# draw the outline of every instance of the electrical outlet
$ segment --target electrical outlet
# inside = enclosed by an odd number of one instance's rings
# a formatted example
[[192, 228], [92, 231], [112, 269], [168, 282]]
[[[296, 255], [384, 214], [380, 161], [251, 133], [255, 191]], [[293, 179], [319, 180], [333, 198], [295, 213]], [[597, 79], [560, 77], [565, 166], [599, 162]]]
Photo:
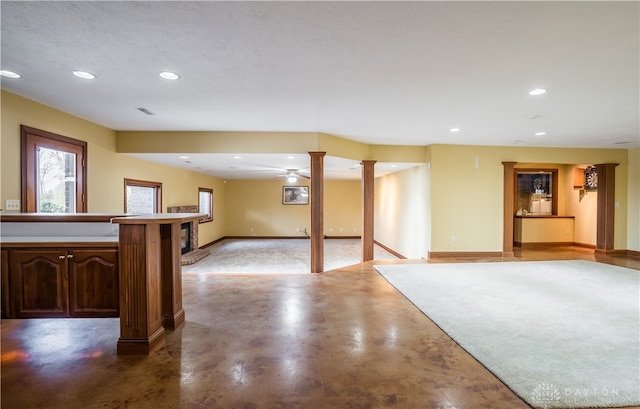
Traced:
[[13, 211], [18, 210], [19, 212], [20, 208], [20, 200], [15, 200], [7, 199], [5, 202], [5, 210], [11, 210]]
[[457, 239], [455, 235], [453, 236], [451, 236], [451, 243], [456, 243]]
[[301, 228], [297, 227], [295, 229], [296, 232], [301, 232]]

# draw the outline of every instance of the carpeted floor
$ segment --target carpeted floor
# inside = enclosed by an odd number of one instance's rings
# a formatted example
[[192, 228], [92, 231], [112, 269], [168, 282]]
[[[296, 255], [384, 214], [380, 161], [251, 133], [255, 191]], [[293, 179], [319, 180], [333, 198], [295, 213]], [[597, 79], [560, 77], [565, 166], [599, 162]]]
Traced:
[[640, 271], [588, 261], [539, 261], [541, 262], [392, 265], [374, 266], [386, 279], [464, 348], [522, 398], [535, 408], [567, 408], [628, 406], [640, 404]]
[[[310, 273], [310, 240], [306, 239], [226, 239], [208, 248], [212, 254], [192, 265], [182, 267], [183, 273], [266, 273], [289, 274]], [[361, 256], [361, 241], [357, 239], [325, 239], [324, 244], [324, 270], [327, 271], [359, 263]], [[374, 256], [375, 260], [396, 259], [398, 258], [377, 245], [374, 245]]]

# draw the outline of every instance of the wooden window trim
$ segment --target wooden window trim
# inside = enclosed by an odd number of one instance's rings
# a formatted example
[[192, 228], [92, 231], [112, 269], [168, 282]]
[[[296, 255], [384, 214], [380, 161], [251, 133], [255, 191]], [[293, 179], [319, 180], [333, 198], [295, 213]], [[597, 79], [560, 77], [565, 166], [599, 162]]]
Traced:
[[124, 178], [124, 206], [123, 206], [125, 213], [127, 210], [127, 186], [131, 186], [148, 187], [155, 188], [156, 198], [156, 213], [162, 213], [162, 183], [158, 182], [147, 181], [134, 179]]
[[88, 208], [87, 181], [87, 169], [88, 165], [87, 152], [87, 142], [46, 131], [34, 128], [24, 125], [20, 125], [21, 137], [21, 212], [37, 212], [37, 204], [35, 200], [36, 179], [33, 173], [36, 165], [34, 149], [36, 139], [47, 139], [47, 147], [58, 149], [68, 147], [68, 145], [73, 145], [82, 152], [82, 158], [79, 158], [77, 167], [81, 168], [76, 174], [76, 213], [86, 213]]
[[204, 223], [211, 222], [214, 220], [213, 205], [213, 189], [209, 188], [198, 187], [198, 207], [200, 207], [200, 195], [202, 192], [209, 193], [210, 197], [209, 209], [210, 217], [205, 219], [200, 220], [199, 223]]
[[514, 188], [513, 195], [514, 199], [513, 208], [513, 215], [516, 215], [518, 203], [518, 173], [523, 172], [548, 172], [552, 174], [552, 215], [558, 215], [558, 168], [531, 168], [521, 167], [519, 168], [514, 168]]

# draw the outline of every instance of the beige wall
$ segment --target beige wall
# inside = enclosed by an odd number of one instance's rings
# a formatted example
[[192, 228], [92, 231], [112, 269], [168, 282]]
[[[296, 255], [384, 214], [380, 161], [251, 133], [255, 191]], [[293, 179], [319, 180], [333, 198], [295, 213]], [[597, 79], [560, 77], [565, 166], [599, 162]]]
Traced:
[[[626, 249], [627, 241], [627, 209], [629, 205], [627, 200], [628, 176], [627, 151], [620, 149], [599, 149], [525, 148], [447, 145], [431, 145], [430, 150], [432, 211], [431, 240], [431, 251], [453, 252], [502, 251], [503, 161], [534, 164], [579, 164], [620, 163], [616, 170], [616, 188], [615, 200], [619, 206], [615, 210], [615, 227], [614, 248], [619, 249]], [[559, 209], [567, 209], [570, 198], [559, 198]], [[569, 183], [568, 172], [565, 172], [561, 184]], [[479, 168], [474, 167], [476, 156], [479, 162]], [[629, 229], [638, 231], [638, 226], [629, 226]]]
[[627, 249], [640, 252], [640, 148], [628, 150], [629, 171], [628, 190], [628, 220]]
[[[226, 181], [226, 236], [268, 236], [305, 237], [303, 230], [310, 231], [310, 205], [282, 205], [282, 187], [292, 185], [280, 180], [239, 180], [235, 179]], [[324, 234], [330, 236], [360, 236], [361, 232], [360, 191], [360, 181], [347, 181], [327, 180], [324, 184]], [[309, 186], [308, 180], [300, 180], [295, 186]], [[303, 231], [296, 231], [299, 227]]]
[[426, 258], [429, 249], [430, 205], [429, 195], [430, 191], [429, 170], [426, 164], [375, 179], [374, 239], [387, 247], [392, 249], [408, 258]]
[[223, 222], [225, 209], [224, 186], [221, 180], [206, 175], [189, 172], [141, 160], [116, 153], [116, 136], [114, 131], [5, 91], [3, 90], [1, 104], [1, 179], [0, 200], [20, 199], [20, 128], [21, 124], [81, 140], [88, 142], [87, 196], [89, 212], [102, 213], [124, 212], [124, 178], [147, 180], [162, 183], [163, 187], [162, 205], [166, 212], [166, 206], [198, 204], [198, 187], [214, 188], [214, 221], [200, 225], [200, 244], [203, 245], [225, 235]]
[[[409, 257], [425, 257], [428, 251], [502, 251], [503, 161], [533, 164], [556, 164], [560, 166], [578, 164], [620, 163], [616, 170], [615, 248], [640, 251], [640, 149], [566, 149], [437, 145], [396, 149], [404, 159], [418, 160], [426, 155], [427, 166], [420, 166], [376, 180], [375, 240]], [[128, 137], [136, 138], [125, 151], [134, 152], [151, 139], [153, 145], [159, 145], [150, 133], [118, 133], [106, 128], [2, 90], [1, 180], [0, 201], [20, 198], [20, 124], [87, 141], [89, 161], [88, 178], [88, 203], [90, 212], [123, 212], [124, 191], [123, 178], [131, 178], [163, 182], [163, 207], [197, 203], [197, 188], [214, 188], [214, 222], [201, 225], [200, 243], [205, 244], [225, 235], [297, 235], [296, 227], [308, 227], [310, 206], [283, 206], [280, 200], [282, 181], [227, 181], [139, 160], [116, 152]], [[360, 182], [325, 181], [325, 235], [360, 235]], [[382, 160], [377, 156], [393, 152], [389, 148], [349, 143], [323, 134], [294, 133], [281, 136], [277, 139], [287, 146], [295, 139], [299, 150], [322, 145], [332, 150], [361, 155], [366, 151], [371, 159]], [[586, 219], [591, 215], [595, 194], [589, 193], [581, 201], [573, 189], [567, 195], [559, 198], [559, 208], [566, 214]], [[583, 231], [576, 227], [576, 241], [592, 243], [594, 232], [590, 229]], [[570, 182], [570, 166], [565, 166], [561, 182], [568, 186]], [[195, 138], [194, 143], [204, 143], [207, 132]], [[229, 134], [222, 132], [222, 147], [229, 139]], [[478, 157], [479, 167], [474, 166]]]

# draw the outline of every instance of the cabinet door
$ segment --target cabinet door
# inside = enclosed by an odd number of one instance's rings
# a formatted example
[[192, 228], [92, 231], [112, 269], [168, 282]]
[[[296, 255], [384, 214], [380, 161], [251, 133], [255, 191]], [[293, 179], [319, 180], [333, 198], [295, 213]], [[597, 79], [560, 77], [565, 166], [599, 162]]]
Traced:
[[79, 249], [68, 251], [69, 273], [69, 303], [70, 317], [119, 317], [119, 291], [118, 252], [114, 249]]
[[4, 249], [0, 251], [1, 255], [0, 278], [1, 276], [1, 291], [0, 295], [1, 299], [1, 317], [6, 318], [11, 317], [11, 314], [9, 306], [10, 295], [9, 292], [9, 284], [8, 251]]
[[9, 279], [11, 284], [10, 290], [12, 306], [12, 314], [17, 318], [58, 317], [68, 317], [68, 302], [66, 258], [66, 251], [62, 249], [39, 249], [37, 250], [12, 250], [10, 257]]

